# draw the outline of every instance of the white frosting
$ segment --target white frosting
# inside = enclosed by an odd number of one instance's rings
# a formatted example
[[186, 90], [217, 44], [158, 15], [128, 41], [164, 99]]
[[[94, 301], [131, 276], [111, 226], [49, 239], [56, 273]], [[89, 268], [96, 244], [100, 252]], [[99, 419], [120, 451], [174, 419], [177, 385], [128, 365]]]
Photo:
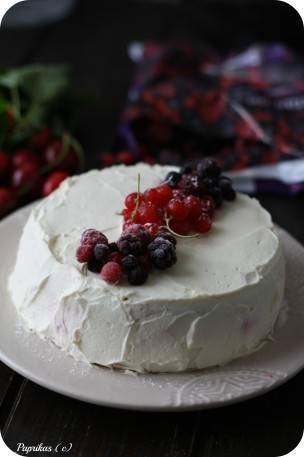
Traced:
[[225, 204], [217, 211], [212, 231], [207, 235], [192, 239], [178, 240], [176, 265], [165, 271], [152, 273], [145, 285], [134, 287], [124, 282], [117, 286], [108, 285], [95, 273], [83, 274], [75, 258], [75, 252], [82, 232], [88, 228], [95, 228], [104, 232], [112, 242], [116, 240], [121, 232], [122, 217], [118, 215], [122, 208], [125, 196], [137, 189], [137, 177], [140, 172], [142, 189], [157, 185], [171, 168], [139, 164], [132, 167], [118, 166], [99, 171], [94, 171], [66, 180], [60, 188], [34, 208], [25, 226], [20, 242], [15, 269], [9, 278], [9, 290], [15, 306], [30, 328], [42, 336], [48, 338], [77, 358], [106, 366], [118, 366], [138, 371], [169, 372], [197, 369], [222, 364], [256, 350], [272, 331], [282, 306], [285, 276], [283, 255], [278, 237], [274, 232], [270, 216], [255, 199], [239, 194], [234, 202]]

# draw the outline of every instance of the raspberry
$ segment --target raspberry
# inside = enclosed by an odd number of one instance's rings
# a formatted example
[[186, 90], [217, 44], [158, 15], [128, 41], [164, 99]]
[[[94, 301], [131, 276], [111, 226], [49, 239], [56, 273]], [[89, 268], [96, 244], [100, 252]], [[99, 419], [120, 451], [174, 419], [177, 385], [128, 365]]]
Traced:
[[105, 264], [102, 268], [100, 273], [103, 280], [111, 284], [117, 284], [120, 280], [122, 276], [122, 270], [119, 264], [115, 262], [111, 261]]
[[161, 230], [157, 235], [157, 236], [154, 241], [157, 241], [159, 238], [164, 239], [171, 242], [173, 245], [175, 247], [177, 243], [176, 239], [170, 232], [163, 230]]
[[132, 285], [141, 285], [145, 283], [148, 277], [148, 272], [142, 268], [138, 266], [128, 272], [127, 279], [128, 277], [128, 282]]
[[77, 262], [83, 263], [88, 262], [93, 259], [94, 255], [94, 247], [91, 245], [87, 244], [85, 245], [81, 245], [77, 248], [76, 253], [76, 259], [79, 261]]
[[194, 223], [193, 226], [194, 230], [199, 233], [206, 233], [209, 231], [210, 231], [212, 224], [210, 217], [206, 214], [203, 213]]
[[197, 168], [197, 173], [200, 177], [217, 178], [219, 177], [221, 173], [221, 169], [217, 163], [214, 159], [206, 158], [198, 163]]
[[191, 231], [191, 225], [188, 219], [181, 221], [175, 221], [177, 220], [170, 221], [170, 228], [176, 233], [180, 235], [188, 235]]
[[175, 220], [181, 221], [186, 219], [189, 213], [189, 209], [185, 206], [184, 202], [178, 199], [174, 198], [169, 201], [168, 206], [169, 207], [167, 207], [169, 215]]
[[121, 264], [122, 262], [122, 268], [125, 273], [127, 273], [138, 266], [139, 264], [138, 260], [137, 259], [134, 255], [130, 254], [124, 257], [123, 258]]
[[91, 259], [93, 260], [89, 260], [87, 266], [89, 271], [96, 273], [99, 273], [101, 271], [103, 264], [103, 263], [96, 260], [97, 259]]
[[142, 224], [149, 223], [155, 223], [159, 222], [160, 218], [159, 214], [155, 205], [149, 202], [139, 208], [139, 217], [140, 221]]
[[108, 244], [108, 240], [106, 236], [102, 233], [101, 232], [94, 229], [88, 229], [83, 232], [83, 233], [81, 237], [81, 244], [83, 245], [87, 244], [94, 245], [94, 247], [97, 243], [104, 244]]
[[139, 202], [139, 204], [143, 202], [144, 200], [143, 196], [141, 193], [133, 192], [127, 196], [124, 203], [126, 207], [127, 208], [133, 210], [134, 210], [137, 204], [137, 199]]
[[173, 188], [177, 186], [182, 176], [180, 175], [182, 174], [174, 171], [172, 171], [168, 173], [165, 179], [165, 183], [170, 187]]
[[103, 264], [106, 263], [110, 253], [110, 249], [109, 249], [108, 245], [104, 244], [99, 244], [99, 243], [95, 245], [94, 250], [94, 255], [95, 259]]
[[148, 247], [150, 258], [152, 263], [155, 268], [163, 270], [168, 268], [172, 266], [177, 261], [175, 249], [174, 245], [170, 241], [160, 238], [156, 238]]
[[126, 232], [122, 234], [117, 243], [119, 250], [122, 254], [126, 255], [130, 254], [137, 255], [141, 254], [144, 250], [146, 245], [142, 243], [141, 239], [131, 233]]
[[184, 205], [188, 208], [189, 212], [189, 218], [193, 220], [197, 219], [201, 213], [202, 211], [202, 203], [199, 197], [193, 196], [194, 195], [190, 195], [186, 197], [184, 201]]
[[120, 265], [121, 265], [122, 257], [123, 259], [123, 254], [119, 252], [111, 252], [108, 258], [109, 263], [110, 262], [115, 262], [119, 264]]
[[171, 188], [167, 185], [165, 184], [156, 188], [158, 194], [158, 198], [161, 206], [163, 206], [167, 204], [169, 200], [173, 197], [173, 194]]
[[132, 224], [126, 231], [126, 233], [130, 233], [134, 235], [139, 239], [140, 239], [142, 244], [147, 246], [151, 241], [151, 237], [148, 231], [143, 225], [139, 224]]

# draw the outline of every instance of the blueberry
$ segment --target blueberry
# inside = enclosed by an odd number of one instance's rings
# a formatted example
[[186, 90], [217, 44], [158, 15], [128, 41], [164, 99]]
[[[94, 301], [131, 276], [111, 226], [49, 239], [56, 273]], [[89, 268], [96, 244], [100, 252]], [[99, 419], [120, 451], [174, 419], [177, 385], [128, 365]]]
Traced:
[[97, 261], [104, 263], [106, 262], [111, 251], [110, 250], [109, 246], [105, 244], [96, 244], [95, 248], [94, 249], [94, 256]]
[[136, 257], [134, 255], [130, 254], [122, 258], [122, 268], [125, 273], [127, 273], [138, 266], [138, 261]]
[[197, 168], [197, 173], [200, 177], [213, 178], [217, 178], [219, 177], [221, 173], [221, 169], [215, 160], [213, 159], [206, 158], [198, 163]]
[[232, 184], [230, 178], [224, 176], [220, 178], [219, 183], [220, 189], [221, 189], [224, 200], [231, 201], [233, 201], [236, 197], [236, 193], [232, 186]]
[[165, 179], [166, 184], [168, 184], [171, 188], [175, 188], [179, 182], [181, 178], [182, 177], [180, 173], [173, 171], [172, 171], [168, 173]]
[[128, 277], [128, 282], [132, 285], [141, 285], [145, 283], [148, 277], [148, 272], [140, 267], [138, 266], [128, 272], [127, 279]]

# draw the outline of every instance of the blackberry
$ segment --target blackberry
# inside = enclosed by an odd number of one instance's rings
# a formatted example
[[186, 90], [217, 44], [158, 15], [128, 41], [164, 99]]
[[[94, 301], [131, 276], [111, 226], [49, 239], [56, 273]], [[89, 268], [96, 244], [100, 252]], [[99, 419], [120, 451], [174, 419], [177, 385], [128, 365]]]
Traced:
[[142, 268], [138, 266], [128, 272], [127, 278], [129, 283], [132, 285], [141, 285], [145, 283], [148, 277], [148, 272]]
[[145, 247], [146, 246], [151, 242], [151, 236], [147, 228], [140, 224], [132, 224], [128, 229], [124, 231], [123, 235], [126, 234], [131, 234], [137, 237]]
[[221, 173], [221, 169], [217, 163], [214, 159], [206, 158], [198, 163], [197, 168], [197, 174], [201, 177], [213, 178], [217, 178], [219, 177]]
[[182, 177], [180, 173], [173, 171], [172, 171], [168, 173], [165, 179], [165, 183], [172, 188], [175, 188], [178, 184]]
[[95, 260], [104, 264], [107, 260], [111, 251], [107, 244], [96, 244], [94, 248], [94, 256]]
[[89, 271], [96, 273], [100, 273], [101, 270], [103, 266], [103, 262], [101, 262], [95, 259], [91, 259], [87, 264], [87, 267]]
[[231, 201], [235, 199], [236, 197], [236, 193], [232, 186], [232, 184], [230, 178], [224, 176], [220, 178], [219, 183], [220, 189], [221, 189], [224, 200]]
[[122, 258], [122, 260], [121, 263], [123, 271], [128, 274], [128, 272], [137, 267], [138, 267], [139, 263], [137, 259], [134, 255], [130, 254]]
[[181, 174], [183, 175], [187, 175], [192, 173], [192, 167], [190, 165], [186, 165], [182, 167], [180, 171]]
[[156, 242], [160, 242], [159, 239], [164, 239], [172, 243], [174, 247], [176, 246], [177, 242], [176, 238], [170, 232], [163, 230], [161, 230], [157, 235], [155, 239], [153, 240]]
[[140, 255], [145, 249], [146, 245], [142, 241], [142, 240], [132, 233], [126, 232], [122, 234], [117, 243], [119, 251], [123, 253], [125, 255], [132, 254], [136, 256], [136, 255]]
[[212, 188], [211, 188], [208, 193], [210, 194], [213, 199], [217, 208], [221, 206], [223, 202], [223, 195], [220, 187], [216, 186]]
[[156, 238], [148, 247], [150, 258], [152, 263], [155, 268], [162, 270], [166, 269], [172, 266], [177, 261], [175, 249], [174, 245], [169, 241], [162, 238]]
[[118, 248], [117, 243], [113, 242], [111, 242], [110, 244], [109, 242], [109, 246], [108, 244], [111, 253], [113, 252], [117, 252], [118, 250]]

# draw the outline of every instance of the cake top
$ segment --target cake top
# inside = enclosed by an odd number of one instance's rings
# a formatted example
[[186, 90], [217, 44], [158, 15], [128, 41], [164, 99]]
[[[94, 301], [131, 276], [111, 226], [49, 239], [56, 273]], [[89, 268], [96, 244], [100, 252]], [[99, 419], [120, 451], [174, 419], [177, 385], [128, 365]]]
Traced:
[[37, 281], [37, 287], [46, 275], [49, 258], [55, 259], [58, 265], [70, 266], [70, 287], [74, 290], [90, 289], [92, 297], [99, 298], [104, 295], [111, 295], [111, 300], [119, 299], [141, 303], [152, 300], [156, 302], [187, 298], [197, 298], [208, 295], [226, 294], [259, 281], [264, 269], [276, 252], [279, 241], [274, 233], [270, 216], [255, 199], [239, 194], [233, 204], [226, 203], [216, 212], [212, 232], [196, 238], [179, 239], [177, 247], [178, 262], [160, 275], [152, 273], [146, 283], [140, 287], [133, 287], [124, 281], [116, 287], [100, 280], [95, 273], [84, 274], [80, 265], [74, 257], [83, 230], [93, 227], [104, 233], [111, 242], [117, 240], [121, 234], [123, 221], [120, 214], [126, 196], [137, 188], [138, 173], [141, 177], [141, 182], [144, 189], [158, 185], [172, 168], [158, 165], [151, 166], [143, 163], [133, 166], [117, 166], [99, 171], [95, 170], [67, 180], [49, 197], [41, 202], [33, 211], [31, 217], [38, 225], [43, 234], [44, 244], [43, 249], [49, 251]]

